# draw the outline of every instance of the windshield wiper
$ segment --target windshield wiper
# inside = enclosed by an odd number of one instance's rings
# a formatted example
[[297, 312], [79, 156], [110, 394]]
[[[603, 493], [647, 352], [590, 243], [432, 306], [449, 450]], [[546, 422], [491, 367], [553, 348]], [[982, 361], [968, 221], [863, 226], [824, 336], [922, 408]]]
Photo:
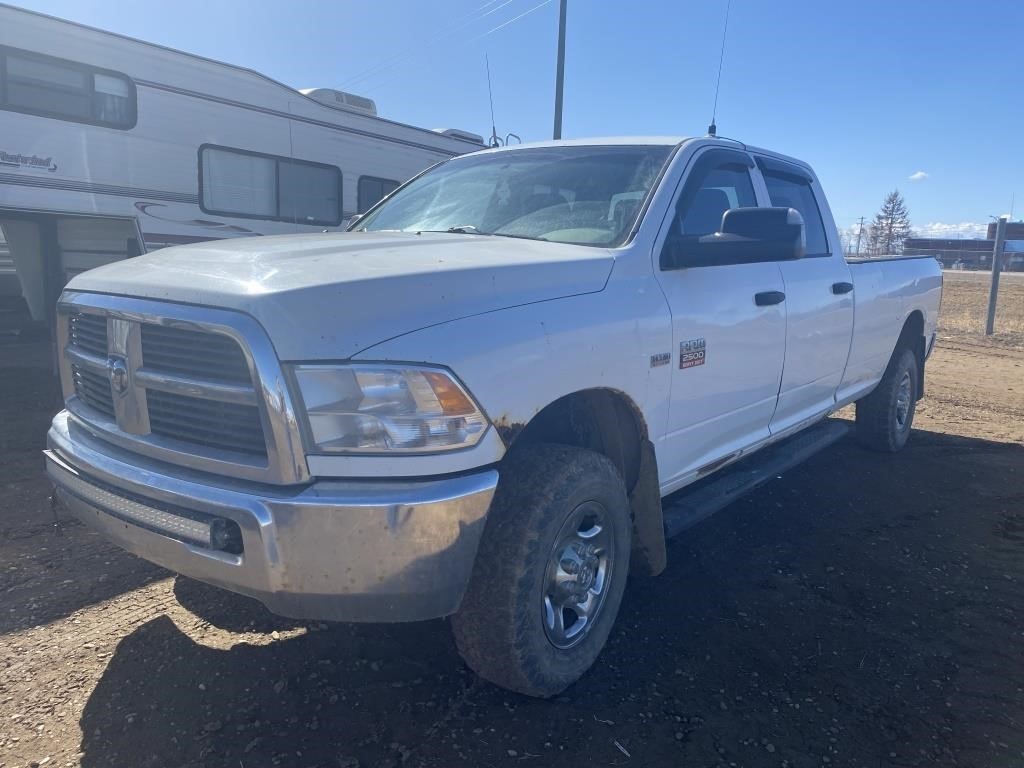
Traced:
[[[494, 232], [487, 232], [480, 230], [473, 225], [461, 225], [451, 227], [443, 231], [444, 233], [461, 234], [468, 234], [532, 240], [547, 241], [546, 237]], [[442, 232], [439, 230], [418, 230], [417, 234], [433, 232]]]
[[538, 235], [534, 236], [508, 233], [492, 232], [494, 233], [486, 233], [495, 236], [509, 238], [543, 241], [548, 241], [548, 238]]

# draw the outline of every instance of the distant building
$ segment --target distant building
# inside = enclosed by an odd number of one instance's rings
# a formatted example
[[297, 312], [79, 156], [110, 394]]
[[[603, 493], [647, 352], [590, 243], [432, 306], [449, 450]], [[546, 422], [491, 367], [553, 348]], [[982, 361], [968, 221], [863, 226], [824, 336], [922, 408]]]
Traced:
[[[1006, 240], [1024, 240], [1024, 221], [1007, 222]], [[997, 224], [994, 222], [989, 222], [987, 229], [987, 239], [995, 241]]]
[[[995, 236], [995, 223], [988, 225], [988, 239], [907, 238], [904, 242], [904, 255], [930, 255], [939, 259], [945, 268], [960, 268], [974, 270], [990, 270]], [[1024, 222], [1009, 222], [1007, 226], [1007, 241], [1004, 255], [1003, 270], [1024, 271]]]

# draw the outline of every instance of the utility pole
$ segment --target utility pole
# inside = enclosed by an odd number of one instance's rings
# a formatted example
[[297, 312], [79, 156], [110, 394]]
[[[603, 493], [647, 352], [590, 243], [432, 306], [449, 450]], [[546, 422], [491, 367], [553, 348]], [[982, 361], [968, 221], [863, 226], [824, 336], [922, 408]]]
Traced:
[[558, 42], [555, 100], [553, 139], [557, 140], [561, 139], [562, 135], [563, 92], [564, 78], [565, 50], [567, 0], [560, 0], [560, 8]]
[[985, 335], [992, 335], [994, 331], [994, 324], [1001, 267], [1004, 253], [1007, 221], [1007, 217], [1003, 216], [998, 219], [996, 230], [996, 239], [994, 244], [990, 292]]
[[860, 255], [860, 250], [864, 224], [864, 218], [862, 215], [859, 220], [859, 227], [858, 231], [856, 244], [855, 255]]

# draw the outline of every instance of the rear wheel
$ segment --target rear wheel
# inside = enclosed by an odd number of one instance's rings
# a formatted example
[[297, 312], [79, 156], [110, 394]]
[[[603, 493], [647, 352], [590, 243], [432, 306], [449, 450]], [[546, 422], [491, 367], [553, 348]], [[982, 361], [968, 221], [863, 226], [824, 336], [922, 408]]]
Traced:
[[632, 529], [625, 487], [616, 467], [605, 456], [579, 448], [557, 445], [536, 445], [510, 456], [505, 463], [467, 592], [452, 625], [457, 647], [468, 665], [482, 677], [498, 685], [529, 695], [543, 697], [556, 695], [578, 679], [595, 662], [613, 626], [627, 579]]
[[856, 404], [856, 433], [859, 443], [870, 449], [883, 452], [897, 452], [905, 446], [910, 434], [916, 409], [917, 393], [919, 389], [919, 371], [917, 358], [911, 350], [905, 348], [896, 352], [880, 383], [874, 391]]

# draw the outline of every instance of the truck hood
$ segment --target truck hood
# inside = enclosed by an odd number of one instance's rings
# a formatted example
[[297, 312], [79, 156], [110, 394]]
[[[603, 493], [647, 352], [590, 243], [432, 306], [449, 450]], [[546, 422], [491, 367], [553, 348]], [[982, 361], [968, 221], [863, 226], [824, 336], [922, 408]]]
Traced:
[[436, 233], [369, 233], [330, 233], [223, 240], [169, 248], [95, 269], [75, 277], [67, 286], [71, 289], [225, 308], [247, 313], [262, 323], [282, 360], [347, 358], [376, 343], [431, 325], [514, 306], [603, 290], [615, 260], [607, 249], [489, 236]]

